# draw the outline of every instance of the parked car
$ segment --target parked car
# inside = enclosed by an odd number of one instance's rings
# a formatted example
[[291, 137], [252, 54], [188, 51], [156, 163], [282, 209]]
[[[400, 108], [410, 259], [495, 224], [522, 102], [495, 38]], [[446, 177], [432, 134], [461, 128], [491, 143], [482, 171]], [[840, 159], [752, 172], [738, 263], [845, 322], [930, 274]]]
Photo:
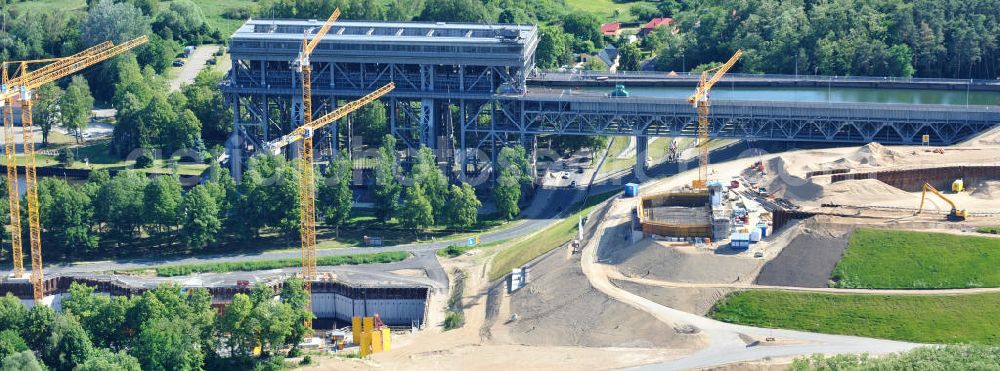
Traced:
[[171, 64], [175, 67], [181, 67], [185, 65], [185, 61], [181, 60], [182, 59], [177, 59]]

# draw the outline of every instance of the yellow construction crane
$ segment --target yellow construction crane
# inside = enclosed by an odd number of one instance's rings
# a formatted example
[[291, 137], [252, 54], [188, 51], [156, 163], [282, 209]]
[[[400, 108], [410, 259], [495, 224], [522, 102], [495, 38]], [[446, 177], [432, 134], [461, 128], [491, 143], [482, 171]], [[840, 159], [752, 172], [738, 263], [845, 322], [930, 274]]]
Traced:
[[[313, 135], [316, 130], [345, 116], [366, 104], [378, 99], [396, 87], [391, 83], [360, 99], [352, 102], [314, 121], [312, 117], [311, 86], [311, 68], [310, 55], [328, 32], [334, 22], [339, 18], [340, 12], [339, 7], [331, 15], [318, 31], [310, 38], [311, 29], [306, 30], [302, 44], [302, 50], [293, 65], [300, 74], [302, 82], [302, 110], [303, 124], [290, 134], [268, 144], [271, 153], [278, 153], [282, 147], [300, 140], [302, 141], [299, 157], [300, 185], [299, 183], [300, 202], [302, 262], [304, 286], [306, 293], [306, 310], [312, 313], [311, 292], [311, 284], [316, 275], [316, 254], [315, 179], [313, 159]], [[311, 328], [311, 319], [307, 319], [306, 325]]]
[[916, 214], [920, 214], [922, 212], [927, 192], [929, 191], [941, 198], [951, 206], [950, 212], [946, 218], [950, 221], [962, 221], [966, 220], [969, 214], [965, 209], [959, 210], [957, 206], [954, 202], [928, 183], [925, 183], [923, 186], [920, 206]]
[[[690, 96], [688, 100], [698, 111], [698, 144], [700, 157], [699, 160], [699, 171], [698, 178], [691, 183], [694, 189], [703, 189], [707, 187], [709, 152], [708, 144], [709, 136], [709, 123], [708, 118], [710, 102], [709, 101], [709, 94], [711, 89], [731, 68], [743, 54], [741, 48], [723, 65], [713, 69], [707, 70], [702, 72], [699, 83], [694, 94]], [[708, 73], [712, 71], [716, 72], [709, 80]]]
[[[40, 222], [37, 188], [37, 172], [34, 147], [34, 134], [32, 130], [32, 97], [33, 91], [46, 84], [80, 71], [85, 68], [118, 55], [136, 47], [145, 44], [148, 40], [146, 36], [142, 36], [119, 45], [105, 42], [68, 57], [16, 62], [4, 62], [0, 68], [2, 72], [0, 88], [0, 103], [3, 107], [5, 150], [5, 156], [8, 173], [8, 192], [10, 207], [12, 231], [12, 256], [14, 260], [14, 276], [19, 277], [24, 275], [19, 206], [19, 197], [13, 128], [13, 103], [18, 100], [21, 104], [26, 190], [32, 270], [30, 280], [33, 285], [34, 301], [39, 302], [43, 297], [43, 277], [41, 257]], [[29, 71], [29, 66], [39, 63], [50, 63], [44, 66]]]

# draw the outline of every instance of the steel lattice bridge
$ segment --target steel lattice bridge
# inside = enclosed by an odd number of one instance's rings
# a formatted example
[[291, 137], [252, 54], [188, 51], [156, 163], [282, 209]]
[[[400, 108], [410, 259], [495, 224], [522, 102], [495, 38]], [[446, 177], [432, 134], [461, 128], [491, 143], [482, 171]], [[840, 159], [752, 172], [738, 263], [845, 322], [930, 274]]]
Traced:
[[[484, 153], [493, 160], [501, 147], [519, 143], [533, 151], [536, 135], [618, 135], [639, 137], [638, 150], [644, 154], [648, 137], [696, 137], [696, 111], [685, 100], [635, 97], [609, 97], [604, 94], [528, 86], [529, 77], [536, 82], [534, 56], [540, 37], [536, 26], [421, 23], [363, 22], [337, 22], [312, 54], [314, 116], [321, 115], [384, 84], [394, 82], [397, 88], [382, 100], [388, 109], [390, 131], [411, 150], [426, 145], [462, 164], [467, 171], [479, 171], [489, 163], [473, 160], [471, 153]], [[829, 103], [782, 101], [713, 101], [711, 137], [771, 141], [906, 144], [920, 144], [925, 134], [933, 145], [948, 145], [967, 139], [1000, 123], [1000, 107], [862, 103]], [[240, 177], [243, 161], [255, 152], [266, 151], [264, 144], [302, 125], [301, 87], [290, 63], [297, 58], [304, 31], [321, 25], [320, 21], [284, 20], [249, 20], [231, 37], [232, 70], [220, 86], [234, 112], [234, 135], [228, 146], [234, 176]], [[350, 143], [350, 124], [348, 120], [318, 134], [317, 154], [328, 153]]]

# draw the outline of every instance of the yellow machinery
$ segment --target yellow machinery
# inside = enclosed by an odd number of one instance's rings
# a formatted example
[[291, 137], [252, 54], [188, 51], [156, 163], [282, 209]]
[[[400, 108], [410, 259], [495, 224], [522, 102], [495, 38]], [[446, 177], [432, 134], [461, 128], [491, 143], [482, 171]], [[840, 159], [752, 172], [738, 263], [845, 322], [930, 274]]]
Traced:
[[965, 210], [959, 210], [954, 202], [928, 183], [924, 183], [920, 206], [916, 214], [922, 212], [927, 192], [929, 191], [936, 195], [948, 203], [952, 207], [947, 217], [948, 221], [963, 221], [967, 219], [969, 213]]
[[[698, 177], [692, 184], [693, 188], [698, 189], [703, 189], [707, 187], [709, 152], [708, 144], [709, 136], [709, 123], [708, 118], [710, 102], [709, 101], [709, 94], [712, 87], [727, 73], [743, 54], [741, 48], [724, 64], [714, 69], [703, 71], [697, 88], [694, 94], [690, 96], [688, 100], [698, 111], [698, 135], [699, 159], [699, 172]], [[712, 71], [716, 72], [709, 80], [708, 73]]]
[[[19, 195], [17, 176], [16, 150], [13, 132], [13, 103], [19, 100], [21, 107], [25, 169], [26, 191], [32, 271], [30, 279], [33, 285], [33, 294], [35, 302], [40, 302], [44, 296], [42, 264], [41, 260], [40, 221], [37, 188], [37, 171], [35, 159], [34, 136], [32, 129], [32, 92], [43, 85], [71, 75], [85, 68], [118, 55], [146, 43], [148, 39], [145, 35], [118, 45], [108, 42], [101, 43], [69, 57], [17, 62], [4, 62], [1, 67], [0, 104], [3, 108], [5, 155], [8, 174], [8, 194], [10, 203], [13, 269], [14, 276], [21, 277], [24, 273], [21, 234]], [[30, 70], [29, 66], [41, 63], [49, 63], [39, 68]]]
[[391, 350], [391, 331], [381, 320], [378, 314], [372, 317], [352, 317], [352, 328], [353, 342], [359, 346], [359, 353], [362, 357], [367, 356], [373, 353], [385, 352]]
[[[302, 141], [299, 157], [300, 182], [299, 186], [300, 196], [301, 238], [303, 277], [306, 294], [306, 310], [312, 313], [311, 292], [311, 282], [316, 276], [316, 258], [315, 179], [313, 159], [313, 133], [318, 129], [339, 119], [386, 94], [395, 87], [392, 82], [360, 99], [349, 103], [321, 117], [314, 121], [312, 117], [311, 86], [311, 68], [310, 55], [338, 18], [341, 12], [337, 8], [314, 36], [310, 39], [311, 30], [307, 30], [302, 42], [302, 50], [293, 65], [301, 75], [303, 100], [302, 109], [303, 125], [275, 141], [268, 143], [269, 151], [273, 154], [278, 154], [283, 147], [300, 140]], [[311, 319], [306, 321], [306, 325], [311, 328]]]
[[965, 190], [964, 184], [964, 180], [962, 179], [958, 179], [954, 181], [953, 182], [951, 186], [953, 192], [957, 193], [962, 192]]

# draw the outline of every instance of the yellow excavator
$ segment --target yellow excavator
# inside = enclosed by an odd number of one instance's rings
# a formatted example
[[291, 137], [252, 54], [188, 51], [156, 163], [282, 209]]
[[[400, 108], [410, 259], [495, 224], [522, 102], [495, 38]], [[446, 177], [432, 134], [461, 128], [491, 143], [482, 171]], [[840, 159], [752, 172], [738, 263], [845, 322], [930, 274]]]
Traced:
[[968, 218], [968, 213], [965, 209], [959, 210], [956, 204], [952, 200], [948, 198], [934, 187], [928, 183], [924, 183], [920, 206], [916, 214], [918, 214], [922, 212], [927, 192], [930, 191], [948, 203], [952, 207], [947, 217], [948, 221], [964, 221]]

